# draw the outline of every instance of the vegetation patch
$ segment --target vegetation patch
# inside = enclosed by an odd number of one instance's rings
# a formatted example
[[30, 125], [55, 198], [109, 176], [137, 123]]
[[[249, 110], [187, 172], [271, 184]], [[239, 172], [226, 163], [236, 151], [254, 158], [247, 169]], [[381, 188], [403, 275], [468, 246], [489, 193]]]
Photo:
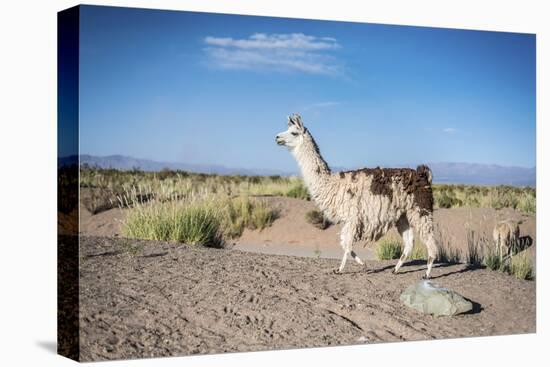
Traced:
[[509, 272], [514, 276], [519, 279], [526, 280], [530, 280], [534, 278], [534, 272], [532, 262], [527, 251], [522, 251], [524, 252], [518, 254], [511, 257], [509, 268]]
[[376, 255], [379, 260], [388, 260], [397, 259], [401, 256], [402, 250], [401, 245], [399, 242], [391, 240], [382, 240], [378, 245], [376, 249]]
[[301, 181], [285, 193], [285, 196], [309, 201], [311, 199], [308, 191], [304, 184]]
[[442, 245], [438, 247], [437, 255], [436, 256], [436, 260], [441, 263], [450, 263], [454, 264], [462, 262], [461, 261], [461, 255], [460, 250], [457, 249], [447, 245]]
[[306, 211], [305, 217], [306, 221], [316, 227], [323, 230], [329, 227], [330, 223], [319, 210], [311, 210], [307, 212]]
[[508, 208], [516, 209], [528, 214], [534, 214], [536, 211], [536, 189], [529, 187], [518, 187], [501, 185], [497, 186], [452, 185], [441, 184], [433, 185], [433, 191], [435, 206], [437, 208], [474, 207], [484, 207], [497, 209]]
[[415, 260], [426, 260], [428, 256], [427, 251], [427, 250], [424, 244], [418, 241], [415, 241], [410, 257], [410, 259]]
[[227, 240], [240, 236], [245, 228], [261, 230], [271, 225], [277, 217], [278, 213], [270, 208], [265, 202], [245, 196], [231, 198], [221, 195], [207, 195], [191, 194], [184, 197], [175, 196], [171, 199], [166, 201], [157, 199], [146, 201], [142, 200], [143, 195], [136, 190], [132, 190], [122, 197], [119, 197], [120, 206], [129, 208], [122, 229], [125, 236], [132, 238], [181, 242], [191, 245], [202, 245], [212, 247], [222, 247]]

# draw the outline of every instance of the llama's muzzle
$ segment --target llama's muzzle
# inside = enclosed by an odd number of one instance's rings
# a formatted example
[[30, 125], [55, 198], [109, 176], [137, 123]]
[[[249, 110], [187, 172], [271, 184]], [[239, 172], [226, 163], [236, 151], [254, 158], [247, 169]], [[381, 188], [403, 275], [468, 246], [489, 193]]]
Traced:
[[276, 139], [276, 143], [279, 145], [283, 145], [285, 144], [284, 140], [277, 135], [275, 141]]

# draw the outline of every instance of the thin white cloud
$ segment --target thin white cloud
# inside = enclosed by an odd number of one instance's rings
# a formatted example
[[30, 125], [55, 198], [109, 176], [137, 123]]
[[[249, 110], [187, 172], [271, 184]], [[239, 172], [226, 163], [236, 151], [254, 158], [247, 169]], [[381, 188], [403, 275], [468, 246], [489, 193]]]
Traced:
[[444, 132], [449, 134], [453, 134], [457, 132], [458, 130], [456, 128], [452, 128], [451, 127], [443, 129]]
[[301, 109], [305, 111], [307, 110], [311, 110], [324, 108], [337, 106], [341, 104], [341, 102], [333, 101], [323, 101], [325, 102], [321, 102], [313, 103], [302, 108], [304, 109]]
[[207, 36], [203, 42], [208, 46], [204, 49], [212, 66], [227, 69], [294, 71], [315, 74], [335, 75], [341, 73], [341, 67], [336, 58], [328, 53], [341, 47], [335, 38], [327, 37], [319, 37], [307, 35], [301, 33], [283, 34], [270, 34], [256, 33], [247, 38], [241, 39], [236, 39], [229, 37], [219, 37]]

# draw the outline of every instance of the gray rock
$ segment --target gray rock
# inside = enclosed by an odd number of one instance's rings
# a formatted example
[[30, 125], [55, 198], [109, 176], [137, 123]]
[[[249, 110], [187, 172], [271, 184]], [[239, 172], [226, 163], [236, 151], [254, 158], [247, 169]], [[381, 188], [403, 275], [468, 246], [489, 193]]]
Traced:
[[437, 286], [428, 280], [422, 280], [407, 288], [401, 295], [400, 298], [406, 305], [415, 309], [425, 314], [431, 314], [437, 316], [451, 316], [470, 311], [472, 310], [473, 304], [457, 293], [451, 290]]

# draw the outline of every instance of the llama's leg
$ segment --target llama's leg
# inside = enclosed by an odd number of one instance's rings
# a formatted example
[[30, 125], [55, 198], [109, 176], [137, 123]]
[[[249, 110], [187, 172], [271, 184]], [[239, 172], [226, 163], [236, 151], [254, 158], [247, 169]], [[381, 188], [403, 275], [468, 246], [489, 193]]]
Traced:
[[437, 248], [435, 240], [433, 221], [433, 214], [420, 215], [416, 212], [408, 218], [411, 225], [417, 229], [420, 236], [420, 238], [427, 248], [428, 257], [427, 262], [427, 270], [425, 276], [422, 278], [429, 279], [430, 277], [432, 267], [437, 255]]
[[395, 274], [397, 273], [404, 262], [410, 255], [412, 251], [414, 243], [414, 232], [413, 228], [409, 227], [400, 232], [402, 236], [404, 244], [404, 249], [402, 254], [393, 272]]
[[351, 251], [350, 254], [353, 259], [359, 264], [361, 265], [365, 265], [365, 264], [357, 255], [354, 251]]
[[427, 247], [428, 252], [427, 269], [426, 273], [424, 277], [425, 279], [429, 279], [430, 277], [431, 270], [434, 262], [437, 255], [437, 249], [434, 236], [433, 229], [424, 237], [426, 238], [422, 240], [424, 241]]
[[354, 238], [355, 230], [355, 226], [351, 223], [347, 222], [349, 223], [345, 223], [341, 231], [340, 238], [342, 248], [344, 252], [340, 266], [337, 270], [333, 271], [338, 274], [342, 272], [345, 266], [346, 261], [348, 256], [352, 251], [352, 247]]

